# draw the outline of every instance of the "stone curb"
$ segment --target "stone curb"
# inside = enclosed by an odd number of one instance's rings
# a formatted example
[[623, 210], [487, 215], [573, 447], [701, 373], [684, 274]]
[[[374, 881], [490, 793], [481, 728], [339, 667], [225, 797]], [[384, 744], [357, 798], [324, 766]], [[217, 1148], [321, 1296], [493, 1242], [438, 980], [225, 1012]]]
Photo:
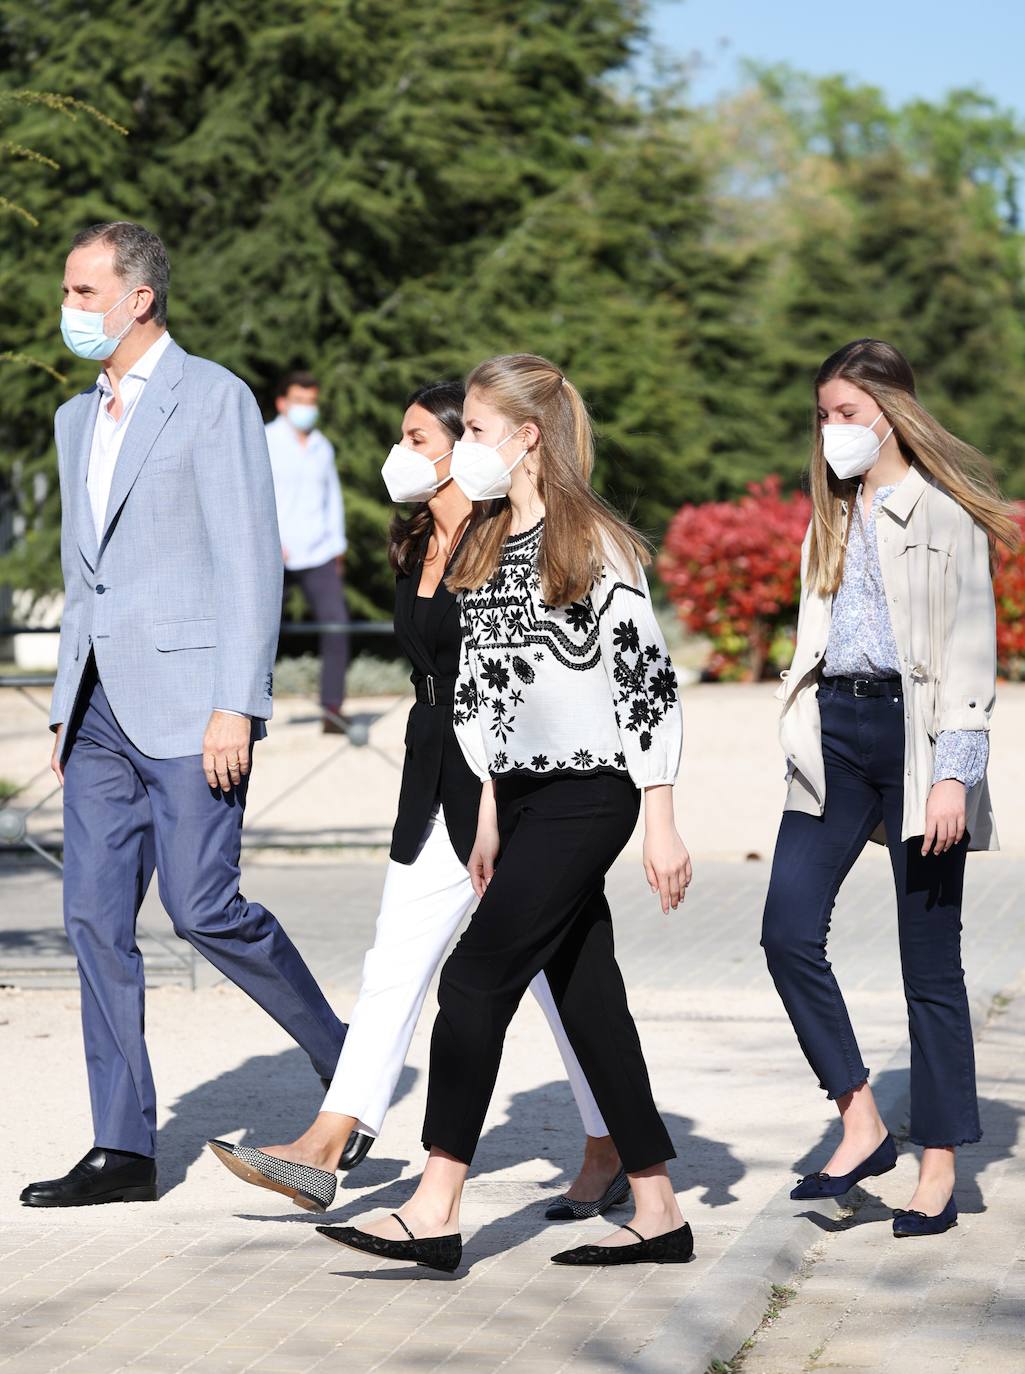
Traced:
[[[728, 1363], [758, 1328], [769, 1303], [773, 1286], [790, 1284], [798, 1274], [806, 1254], [822, 1236], [822, 1229], [806, 1216], [795, 1215], [789, 1194], [794, 1182], [788, 1179], [707, 1273], [696, 1292], [674, 1308], [665, 1324], [644, 1348], [630, 1367], [630, 1374], [706, 1374], [714, 1360]], [[908, 1068], [908, 1048], [904, 1047], [893, 1055], [877, 1078], [876, 1099], [883, 1117], [894, 1122], [906, 1120], [909, 1104], [906, 1074], [897, 1071]], [[971, 1001], [973, 1032], [976, 1040], [984, 1029], [994, 996], [1021, 993], [1020, 974], [987, 993], [977, 993]], [[820, 1213], [834, 1220], [842, 1216], [843, 1206], [835, 1200], [819, 1200], [813, 1204]], [[700, 1264], [700, 1230], [695, 1241]]]

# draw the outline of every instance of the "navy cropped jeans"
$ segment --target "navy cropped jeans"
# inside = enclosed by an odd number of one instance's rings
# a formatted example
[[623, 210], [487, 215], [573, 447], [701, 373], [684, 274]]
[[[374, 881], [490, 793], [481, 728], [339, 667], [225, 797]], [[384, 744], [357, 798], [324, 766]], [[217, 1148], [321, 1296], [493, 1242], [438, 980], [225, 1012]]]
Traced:
[[942, 855], [921, 855], [921, 837], [901, 842], [904, 765], [904, 711], [900, 696], [855, 698], [824, 681], [819, 692], [827, 802], [822, 817], [786, 810], [780, 826], [763, 921], [762, 942], [770, 971], [807, 1059], [829, 1097], [838, 1099], [869, 1078], [838, 986], [825, 952], [832, 910], [839, 888], [879, 822], [884, 822], [896, 889], [899, 941], [911, 1042], [910, 1139], [923, 1147], [957, 1146], [980, 1139], [971, 1023], [961, 962], [961, 905], [967, 837]]

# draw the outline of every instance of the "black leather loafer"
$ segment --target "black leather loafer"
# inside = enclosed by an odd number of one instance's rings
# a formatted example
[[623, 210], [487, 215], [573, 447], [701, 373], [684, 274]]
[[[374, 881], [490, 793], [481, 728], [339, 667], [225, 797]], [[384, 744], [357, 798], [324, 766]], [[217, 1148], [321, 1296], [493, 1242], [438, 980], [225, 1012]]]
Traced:
[[459, 1265], [462, 1255], [462, 1242], [460, 1234], [417, 1239], [399, 1215], [393, 1212], [392, 1216], [399, 1222], [409, 1239], [404, 1241], [393, 1240], [369, 1234], [349, 1226], [317, 1226], [317, 1231], [329, 1240], [374, 1257], [415, 1264], [445, 1272], [453, 1272]]
[[25, 1206], [42, 1207], [74, 1207], [119, 1202], [144, 1202], [157, 1200], [157, 1177], [156, 1160], [149, 1158], [138, 1158], [111, 1164], [104, 1149], [95, 1146], [64, 1177], [30, 1183], [21, 1193], [20, 1200]]
[[338, 1162], [338, 1170], [347, 1171], [354, 1169], [363, 1161], [377, 1138], [355, 1129], [351, 1134]]
[[662, 1235], [646, 1239], [630, 1226], [621, 1227], [638, 1237], [638, 1244], [611, 1247], [587, 1244], [551, 1256], [553, 1263], [578, 1266], [610, 1266], [640, 1263], [652, 1263], [665, 1264], [690, 1262], [694, 1257], [694, 1243], [690, 1226], [686, 1222], [682, 1227]]

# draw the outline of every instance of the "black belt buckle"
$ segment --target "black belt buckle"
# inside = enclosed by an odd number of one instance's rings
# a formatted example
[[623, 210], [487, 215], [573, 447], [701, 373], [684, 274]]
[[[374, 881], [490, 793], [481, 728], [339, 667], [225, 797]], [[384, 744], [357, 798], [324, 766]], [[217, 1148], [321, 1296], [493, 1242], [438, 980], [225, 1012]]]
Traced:
[[433, 707], [437, 705], [434, 683], [434, 679], [432, 675], [427, 675], [426, 680], [428, 699], [428, 703]]
[[871, 681], [867, 679], [852, 679], [852, 686], [853, 696], [856, 698], [868, 698], [871, 694]]

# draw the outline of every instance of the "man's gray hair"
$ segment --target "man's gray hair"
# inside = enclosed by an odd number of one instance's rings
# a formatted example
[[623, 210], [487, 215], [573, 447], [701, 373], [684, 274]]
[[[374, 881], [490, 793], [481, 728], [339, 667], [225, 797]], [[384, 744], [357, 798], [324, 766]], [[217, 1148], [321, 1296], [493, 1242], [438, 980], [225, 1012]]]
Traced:
[[157, 324], [166, 325], [170, 271], [168, 256], [164, 244], [158, 236], [139, 224], [127, 220], [96, 224], [76, 234], [72, 241], [72, 250], [98, 242], [111, 245], [114, 251], [113, 266], [116, 275], [129, 287], [145, 285], [150, 287], [154, 294], [152, 317]]

